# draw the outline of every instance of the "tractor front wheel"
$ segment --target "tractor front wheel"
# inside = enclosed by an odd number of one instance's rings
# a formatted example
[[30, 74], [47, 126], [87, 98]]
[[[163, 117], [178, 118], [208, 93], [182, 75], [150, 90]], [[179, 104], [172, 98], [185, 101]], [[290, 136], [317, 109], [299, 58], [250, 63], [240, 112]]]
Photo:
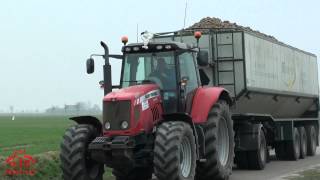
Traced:
[[163, 123], [157, 128], [156, 137], [154, 151], [154, 173], [158, 180], [194, 180], [196, 164], [196, 148], [194, 136], [193, 132], [189, 124], [183, 122], [173, 121]]
[[63, 179], [68, 180], [102, 180], [102, 176], [104, 171], [104, 165], [97, 162], [91, 159], [88, 153], [87, 149], [88, 145], [93, 139], [99, 135], [97, 130], [92, 125], [84, 124], [80, 124], [71, 127], [66, 131], [61, 144], [61, 149], [60, 153], [61, 165]]

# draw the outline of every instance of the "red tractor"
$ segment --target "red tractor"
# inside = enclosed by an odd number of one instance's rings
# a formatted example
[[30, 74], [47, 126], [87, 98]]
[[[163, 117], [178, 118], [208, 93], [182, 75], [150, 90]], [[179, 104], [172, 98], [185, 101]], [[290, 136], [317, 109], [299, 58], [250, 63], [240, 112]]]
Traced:
[[[82, 180], [101, 180], [104, 172], [104, 166], [111, 167], [116, 180], [148, 180], [152, 178], [152, 173], [159, 180], [208, 180], [227, 179], [231, 173], [234, 157], [234, 138], [233, 123], [229, 109], [233, 101], [229, 94], [225, 89], [218, 87], [206, 87], [208, 79], [203, 76], [200, 70], [202, 66], [208, 66], [208, 52], [202, 51], [196, 46], [191, 46], [185, 43], [173, 42], [152, 42], [149, 34], [143, 34], [146, 39], [143, 43], [126, 44], [128, 39], [122, 38], [124, 45], [122, 49], [123, 55], [110, 55], [107, 44], [100, 42], [105, 51], [104, 55], [92, 55], [87, 61], [87, 73], [94, 73], [94, 62], [92, 56], [101, 56], [105, 59], [104, 72], [103, 122], [94, 117], [86, 116], [70, 118], [78, 123], [66, 131], [61, 144], [61, 160], [64, 179]], [[108, 58], [114, 58], [122, 60], [121, 78], [119, 86], [112, 86], [111, 79], [111, 66]], [[195, 37], [198, 41], [202, 33], [195, 32]], [[112, 91], [115, 87], [120, 90]]]

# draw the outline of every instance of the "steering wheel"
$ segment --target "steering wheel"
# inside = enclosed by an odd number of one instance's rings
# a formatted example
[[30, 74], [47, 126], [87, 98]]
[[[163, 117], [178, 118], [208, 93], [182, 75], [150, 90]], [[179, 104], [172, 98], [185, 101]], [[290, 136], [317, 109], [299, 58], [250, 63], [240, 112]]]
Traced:
[[148, 77], [147, 80], [149, 80], [157, 84], [160, 88], [161, 89], [163, 89], [163, 85], [161, 81], [158, 77], [152, 76]]

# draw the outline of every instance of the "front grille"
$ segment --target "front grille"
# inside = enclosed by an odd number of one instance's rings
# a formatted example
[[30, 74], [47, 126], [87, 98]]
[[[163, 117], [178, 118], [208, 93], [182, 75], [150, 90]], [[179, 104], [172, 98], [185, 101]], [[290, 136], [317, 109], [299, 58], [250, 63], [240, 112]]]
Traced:
[[102, 105], [104, 105], [103, 110], [103, 119], [104, 123], [108, 121], [110, 124], [110, 130], [122, 130], [121, 127], [121, 122], [126, 121], [127, 121], [129, 125], [128, 129], [130, 126], [130, 109], [131, 105], [130, 101], [107, 101]]

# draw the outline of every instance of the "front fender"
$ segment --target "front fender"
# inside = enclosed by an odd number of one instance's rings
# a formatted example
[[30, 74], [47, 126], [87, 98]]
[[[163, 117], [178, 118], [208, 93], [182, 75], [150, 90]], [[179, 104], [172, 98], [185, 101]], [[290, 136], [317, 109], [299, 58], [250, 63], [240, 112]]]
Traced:
[[99, 119], [95, 118], [97, 117], [89, 116], [78, 116], [76, 117], [71, 117], [70, 120], [72, 120], [79, 124], [89, 124], [94, 126], [99, 132], [100, 135], [102, 132], [102, 124]]
[[232, 99], [229, 93], [226, 89], [218, 87], [199, 87], [196, 91], [195, 95], [193, 99], [192, 106], [191, 115], [192, 119], [195, 124], [203, 123], [207, 121], [208, 114], [214, 104], [220, 99], [226, 100], [229, 105], [232, 105]]

